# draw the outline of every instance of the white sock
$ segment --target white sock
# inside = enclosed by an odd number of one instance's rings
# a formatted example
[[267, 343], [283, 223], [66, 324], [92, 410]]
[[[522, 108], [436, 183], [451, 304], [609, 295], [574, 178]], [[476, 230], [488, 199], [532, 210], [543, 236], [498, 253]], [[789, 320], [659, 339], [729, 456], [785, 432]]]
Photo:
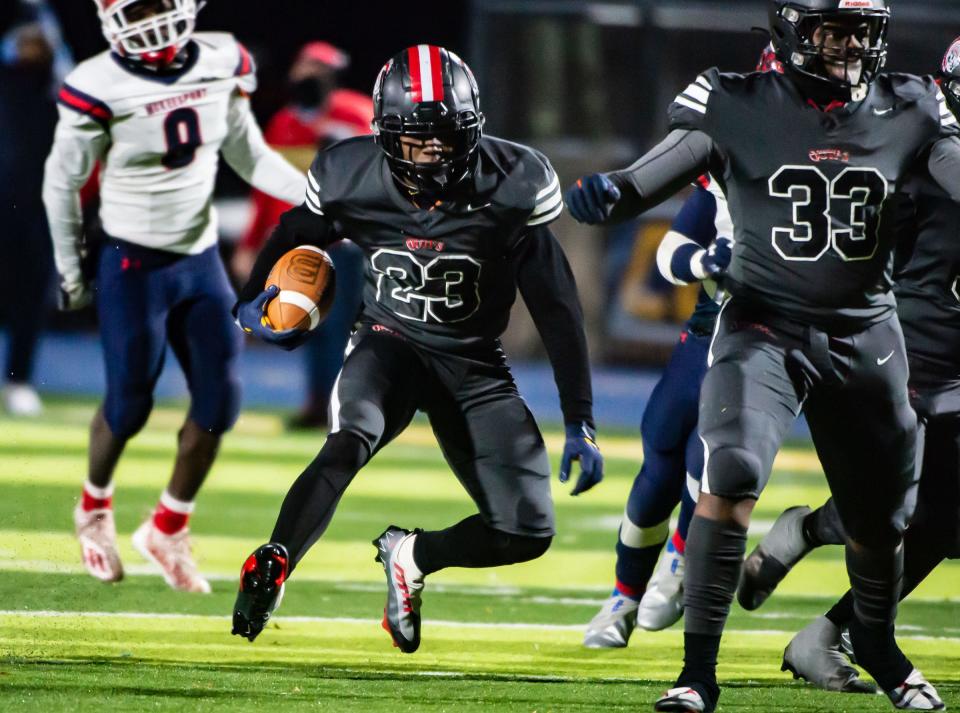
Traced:
[[84, 485], [84, 491], [91, 497], [95, 499], [102, 500], [113, 497], [114, 485], [111, 481], [106, 487], [100, 487], [93, 485], [88, 479]]
[[179, 514], [188, 515], [194, 511], [195, 503], [191, 501], [184, 501], [176, 499], [165, 490], [161, 495], [159, 501], [163, 506], [172, 511]]
[[404, 571], [407, 578], [414, 584], [422, 583], [424, 576], [422, 572], [416, 563], [413, 555], [414, 549], [414, 541], [417, 535], [413, 534], [404, 538], [397, 547], [396, 554], [396, 561]]

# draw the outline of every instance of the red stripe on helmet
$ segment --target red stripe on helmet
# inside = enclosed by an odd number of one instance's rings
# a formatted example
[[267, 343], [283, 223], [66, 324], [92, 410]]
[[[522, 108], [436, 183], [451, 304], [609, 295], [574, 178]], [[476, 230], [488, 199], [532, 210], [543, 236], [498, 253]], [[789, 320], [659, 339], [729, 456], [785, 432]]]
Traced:
[[431, 71], [431, 80], [432, 82], [434, 101], [442, 101], [444, 96], [441, 55], [440, 54], [440, 47], [430, 45], [429, 48], [429, 56]]
[[417, 46], [413, 46], [408, 49], [408, 65], [411, 83], [412, 101], [419, 102], [423, 101], [422, 83], [421, 79], [419, 51]]

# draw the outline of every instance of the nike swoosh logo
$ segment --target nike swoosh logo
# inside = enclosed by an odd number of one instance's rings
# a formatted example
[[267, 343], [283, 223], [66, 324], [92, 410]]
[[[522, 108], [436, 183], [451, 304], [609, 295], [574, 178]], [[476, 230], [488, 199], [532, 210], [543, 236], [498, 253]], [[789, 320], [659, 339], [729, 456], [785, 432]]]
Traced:
[[892, 107], [882, 110], [876, 107], [872, 110], [876, 116], [883, 116], [889, 114], [895, 109]]
[[888, 362], [894, 355], [895, 351], [891, 351], [889, 355], [884, 358], [877, 358], [877, 365], [882, 366]]
[[476, 212], [484, 209], [490, 206], [492, 204], [489, 202], [478, 206], [474, 206], [468, 203], [464, 208], [464, 212]]

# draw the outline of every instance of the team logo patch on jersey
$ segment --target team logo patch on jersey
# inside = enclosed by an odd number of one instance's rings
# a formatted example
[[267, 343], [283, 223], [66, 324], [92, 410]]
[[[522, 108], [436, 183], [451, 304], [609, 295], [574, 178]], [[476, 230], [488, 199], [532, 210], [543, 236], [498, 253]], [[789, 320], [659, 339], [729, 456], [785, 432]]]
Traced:
[[960, 65], [960, 38], [957, 38], [948, 50], [944, 58], [942, 67], [944, 74], [951, 75]]
[[814, 149], [809, 151], [809, 157], [812, 162], [817, 163], [827, 161], [832, 161], [844, 163], [849, 163], [850, 157], [850, 153], [839, 149]]
[[408, 238], [405, 242], [406, 248], [412, 252], [419, 250], [433, 250], [437, 252], [443, 252], [445, 248], [445, 245], [443, 241], [439, 241], [417, 238]]

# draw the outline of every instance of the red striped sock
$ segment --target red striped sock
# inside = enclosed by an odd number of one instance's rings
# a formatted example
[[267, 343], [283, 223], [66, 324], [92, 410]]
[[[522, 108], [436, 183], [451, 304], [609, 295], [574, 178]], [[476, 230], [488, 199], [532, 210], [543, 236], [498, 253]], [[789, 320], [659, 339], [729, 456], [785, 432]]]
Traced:
[[164, 534], [171, 535], [175, 534], [187, 527], [190, 515], [193, 511], [194, 503], [181, 501], [174, 498], [165, 491], [162, 495], [153, 515], [153, 524]]
[[675, 549], [679, 554], [683, 555], [685, 551], [685, 540], [681, 536], [679, 530], [675, 531], [672, 539], [672, 543]]
[[614, 590], [623, 596], [639, 601], [642, 597], [645, 591], [645, 588], [638, 588], [627, 585], [617, 579]]
[[82, 491], [81, 508], [86, 512], [112, 508], [112, 502], [113, 486], [111, 484], [104, 488], [98, 487], [86, 482]]

